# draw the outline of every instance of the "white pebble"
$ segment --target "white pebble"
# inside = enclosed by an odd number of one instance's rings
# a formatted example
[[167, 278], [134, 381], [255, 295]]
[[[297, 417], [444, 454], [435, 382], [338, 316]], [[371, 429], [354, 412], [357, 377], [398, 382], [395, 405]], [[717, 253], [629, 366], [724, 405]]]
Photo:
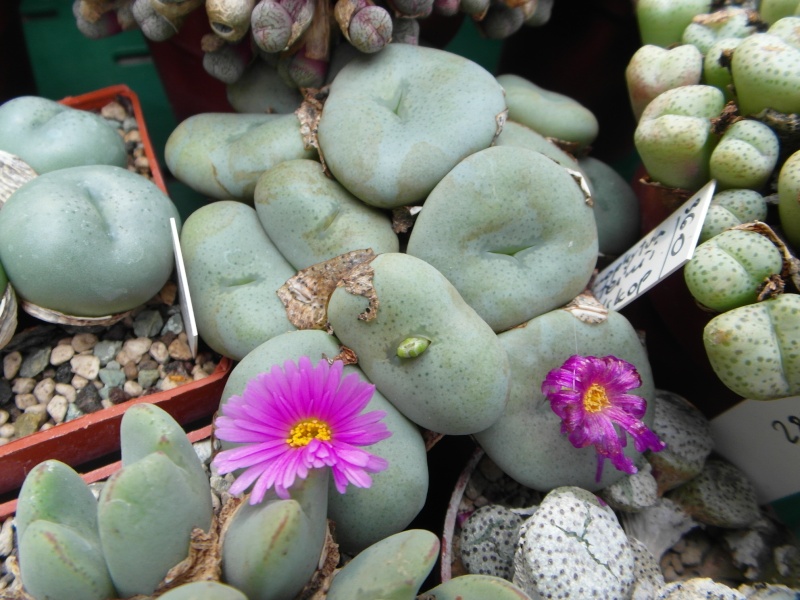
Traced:
[[56, 383], [55, 388], [55, 393], [64, 396], [70, 403], [76, 401], [77, 393], [74, 387], [66, 383]]
[[95, 380], [98, 376], [100, 365], [100, 359], [96, 356], [89, 354], [78, 354], [71, 359], [70, 363], [73, 373], [81, 376], [89, 380]]
[[67, 362], [75, 355], [75, 350], [71, 345], [63, 344], [55, 346], [51, 352], [50, 359], [50, 364], [54, 366], [58, 366]]
[[31, 393], [26, 393], [22, 394], [17, 394], [15, 397], [15, 405], [21, 410], [25, 410], [29, 407], [38, 404], [36, 397]]
[[3, 371], [5, 379], [10, 380], [16, 377], [22, 362], [22, 354], [18, 351], [14, 351], [6, 355], [3, 360]]
[[84, 388], [90, 381], [86, 378], [76, 374], [73, 377], [71, 381], [71, 385], [75, 390], [79, 390]]
[[36, 380], [33, 378], [24, 378], [20, 377], [15, 379], [12, 383], [12, 392], [16, 394], [24, 394], [32, 392], [36, 384]]
[[166, 363], [169, 359], [169, 352], [167, 346], [163, 342], [159, 341], [154, 341], [149, 350], [149, 354], [154, 360], [160, 364]]
[[14, 546], [14, 539], [13, 520], [9, 518], [5, 520], [0, 528], [0, 557], [7, 557], [13, 552]]
[[39, 431], [45, 431], [51, 429], [55, 424], [52, 422], [48, 421], [43, 424], [39, 429]]
[[55, 381], [50, 377], [43, 379], [34, 387], [33, 393], [39, 403], [43, 403], [45, 404], [53, 397], [55, 388]]
[[7, 410], [0, 410], [0, 426], [3, 425], [9, 421], [10, 415]]
[[14, 425], [10, 423], [6, 423], [0, 427], [0, 438], [12, 438], [15, 432], [15, 428]]
[[69, 402], [65, 396], [59, 395], [54, 395], [47, 405], [47, 411], [50, 416], [56, 423], [60, 423], [64, 421], [69, 406]]
[[77, 354], [78, 353], [84, 352], [94, 348], [98, 341], [98, 337], [94, 334], [88, 333], [78, 333], [72, 339], [71, 344]]
[[[148, 352], [152, 344], [151, 338], [141, 337], [127, 340], [123, 345], [122, 350], [128, 354], [137, 364], [140, 361], [143, 355]], [[121, 361], [120, 364], [124, 364]]]
[[193, 368], [191, 373], [194, 380], [199, 380], [207, 377], [210, 375], [199, 365], [195, 365]]
[[117, 353], [115, 357], [115, 361], [123, 367], [127, 364], [131, 362], [135, 362], [128, 352], [123, 349]]
[[123, 385], [123, 389], [126, 393], [132, 397], [139, 397], [143, 393], [143, 389], [141, 385], [135, 380], [127, 380]]
[[101, 404], [105, 409], [110, 408], [114, 406], [113, 402], [111, 400], [107, 399], [103, 399], [101, 400]]

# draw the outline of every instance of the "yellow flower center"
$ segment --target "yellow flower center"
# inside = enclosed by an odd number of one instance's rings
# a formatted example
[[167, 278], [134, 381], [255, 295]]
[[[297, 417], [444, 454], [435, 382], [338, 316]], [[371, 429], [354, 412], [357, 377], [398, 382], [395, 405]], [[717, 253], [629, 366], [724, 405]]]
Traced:
[[610, 406], [610, 402], [603, 387], [595, 383], [590, 386], [583, 396], [583, 404], [586, 411], [592, 413], [599, 412]]
[[326, 441], [331, 439], [331, 429], [327, 424], [314, 418], [299, 421], [290, 431], [289, 436], [286, 441], [291, 447], [296, 448], [307, 446], [313, 439], [317, 439]]

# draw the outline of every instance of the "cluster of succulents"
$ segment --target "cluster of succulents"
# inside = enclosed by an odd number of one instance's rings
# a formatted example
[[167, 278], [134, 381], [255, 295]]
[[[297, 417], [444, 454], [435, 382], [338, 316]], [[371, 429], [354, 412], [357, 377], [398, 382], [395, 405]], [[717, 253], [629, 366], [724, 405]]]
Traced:
[[204, 10], [211, 32], [202, 38], [203, 65], [208, 73], [226, 83], [233, 84], [254, 69], [269, 67], [275, 84], [282, 81], [291, 88], [321, 86], [340, 45], [361, 53], [376, 53], [391, 42], [418, 43], [427, 20], [433, 21], [432, 28], [441, 27], [435, 20], [468, 17], [476, 23], [482, 34], [490, 38], [504, 39], [525, 26], [541, 26], [549, 20], [554, 0], [524, 0], [520, 2], [507, 0], [339, 0], [335, 1], [214, 0], [74, 0], [73, 11], [79, 31], [94, 39], [137, 27], [152, 41], [165, 41], [180, 30], [185, 20], [193, 11]]
[[632, 57], [625, 73], [632, 106], [638, 121], [634, 140], [650, 181], [667, 195], [696, 191], [710, 179], [716, 180], [716, 189], [696, 254], [683, 271], [688, 289], [699, 305], [717, 315], [704, 327], [703, 340], [710, 364], [723, 383], [740, 397], [763, 400], [787, 397], [800, 392], [797, 368], [798, 262], [795, 255], [800, 247], [800, 204], [797, 166], [800, 162], [800, 138], [797, 127], [800, 110], [800, 11], [796, 2], [669, 2], [642, 0], [636, 8], [643, 45]]

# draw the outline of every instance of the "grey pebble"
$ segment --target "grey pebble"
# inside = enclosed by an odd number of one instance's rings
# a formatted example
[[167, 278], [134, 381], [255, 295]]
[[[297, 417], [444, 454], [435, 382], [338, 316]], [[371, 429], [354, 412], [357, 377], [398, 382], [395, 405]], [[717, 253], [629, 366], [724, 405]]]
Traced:
[[153, 337], [159, 334], [164, 325], [164, 321], [160, 313], [155, 310], [144, 310], [135, 317], [133, 324], [134, 333], [138, 338]]
[[180, 313], [175, 313], [170, 316], [167, 320], [160, 332], [162, 336], [168, 333], [172, 333], [177, 335], [184, 331], [184, 327], [182, 319]]
[[101, 380], [105, 385], [105, 386], [110, 388], [122, 386], [126, 379], [125, 374], [119, 367], [115, 369], [111, 368], [104, 368], [100, 369], [98, 374]]
[[31, 353], [31, 354], [24, 358], [20, 367], [19, 374], [22, 377], [34, 377], [41, 373], [49, 365], [51, 349], [50, 347], [43, 347]]
[[158, 380], [160, 375], [158, 369], [140, 369], [138, 375], [137, 381], [142, 388], [146, 389], [153, 386]]
[[122, 347], [122, 342], [114, 340], [101, 340], [93, 347], [93, 353], [99, 360], [101, 365], [104, 366], [114, 359], [116, 355]]

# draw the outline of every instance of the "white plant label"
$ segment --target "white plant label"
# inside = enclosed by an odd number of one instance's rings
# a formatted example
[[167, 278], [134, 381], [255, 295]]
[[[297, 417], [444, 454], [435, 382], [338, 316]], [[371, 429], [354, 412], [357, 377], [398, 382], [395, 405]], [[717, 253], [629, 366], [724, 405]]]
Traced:
[[187, 342], [193, 357], [197, 356], [198, 338], [197, 326], [195, 318], [183, 260], [178, 231], [176, 222], [174, 218], [170, 218], [170, 224], [171, 228], [177, 276], [177, 281], [180, 305], [180, 310], [184, 325], [184, 329], [187, 336]]
[[745, 400], [711, 420], [711, 430], [715, 451], [742, 470], [752, 481], [756, 489], [759, 503], [767, 503], [787, 497], [800, 492], [800, 396], [768, 401]]
[[688, 262], [694, 253], [711, 199], [714, 193], [716, 183], [713, 179], [697, 192], [657, 227], [597, 275], [592, 285], [592, 291], [597, 300], [609, 309], [619, 310]]

